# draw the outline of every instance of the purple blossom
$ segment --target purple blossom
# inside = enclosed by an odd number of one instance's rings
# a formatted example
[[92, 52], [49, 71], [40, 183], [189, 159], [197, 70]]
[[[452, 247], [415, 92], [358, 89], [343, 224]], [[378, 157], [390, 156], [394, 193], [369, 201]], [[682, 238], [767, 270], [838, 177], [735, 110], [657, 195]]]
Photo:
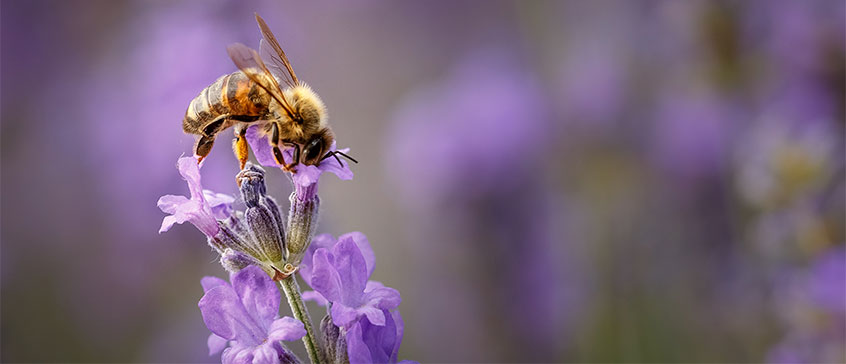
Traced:
[[181, 224], [187, 221], [193, 224], [208, 237], [215, 237], [219, 229], [216, 219], [224, 219], [232, 214], [231, 204], [235, 201], [232, 196], [212, 192], [202, 188], [200, 172], [200, 167], [194, 157], [181, 157], [177, 163], [178, 171], [187, 182], [190, 193], [190, 199], [183, 196], [169, 195], [162, 196], [158, 201], [157, 206], [164, 212], [170, 214], [163, 219], [159, 233], [166, 232], [175, 224]]
[[231, 276], [232, 285], [217, 277], [204, 277], [201, 282], [205, 292], [198, 305], [206, 325], [213, 334], [208, 338], [209, 355], [222, 351], [222, 363], [286, 363], [299, 361], [278, 341], [283, 340], [290, 341], [302, 338], [306, 333], [303, 323], [291, 317], [277, 318], [281, 297], [279, 291], [268, 275], [258, 267], [250, 266]]
[[361, 250], [351, 237], [338, 241], [331, 250], [324, 248], [316, 249], [312, 258], [312, 275], [309, 284], [332, 304], [330, 310], [333, 322], [337, 325], [343, 327], [349, 327], [358, 319], [366, 316], [371, 323], [381, 326], [386, 324], [386, 318], [383, 311], [395, 308], [401, 303], [400, 293], [394, 289], [386, 287], [377, 282], [368, 282], [369, 274], [367, 264]]
[[[323, 160], [317, 165], [306, 165], [301, 163], [294, 167], [295, 172], [291, 175], [296, 188], [308, 187], [318, 182], [320, 175], [324, 172], [331, 172], [343, 180], [351, 180], [354, 173], [350, 170], [348, 161], [340, 163], [332, 157]], [[256, 158], [261, 165], [271, 167], [282, 167], [282, 165], [278, 164], [273, 156], [272, 149], [268, 141], [268, 136], [264, 134], [259, 126], [255, 125], [248, 128], [246, 135], [249, 144]], [[282, 151], [286, 162], [293, 161], [293, 149], [289, 148]], [[329, 150], [332, 151], [337, 150], [334, 141]], [[350, 150], [346, 148], [339, 151], [346, 153]]]

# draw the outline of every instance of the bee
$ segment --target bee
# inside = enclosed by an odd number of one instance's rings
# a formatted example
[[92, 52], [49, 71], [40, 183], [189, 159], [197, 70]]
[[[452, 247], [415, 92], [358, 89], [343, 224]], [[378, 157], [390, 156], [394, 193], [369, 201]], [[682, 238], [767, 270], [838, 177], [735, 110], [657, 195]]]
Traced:
[[[268, 136], [276, 162], [291, 173], [297, 164], [315, 165], [332, 155], [343, 166], [337, 155], [341, 155], [356, 163], [357, 161], [342, 152], [328, 150], [336, 139], [329, 124], [326, 107], [316, 92], [298, 79], [286, 55], [267, 25], [259, 15], [255, 14], [262, 36], [260, 43], [260, 51], [271, 63], [265, 64], [258, 52], [238, 42], [227, 47], [228, 54], [239, 70], [220, 77], [190, 102], [183, 121], [183, 130], [187, 133], [200, 135], [193, 149], [200, 162], [210, 153], [217, 134], [234, 125], [236, 137], [233, 143], [233, 149], [243, 170], [247, 159], [248, 149], [245, 134], [248, 126], [258, 124], [262, 133]], [[286, 163], [280, 146], [294, 148], [292, 162]], [[279, 85], [280, 80], [286, 84], [284, 89]]]

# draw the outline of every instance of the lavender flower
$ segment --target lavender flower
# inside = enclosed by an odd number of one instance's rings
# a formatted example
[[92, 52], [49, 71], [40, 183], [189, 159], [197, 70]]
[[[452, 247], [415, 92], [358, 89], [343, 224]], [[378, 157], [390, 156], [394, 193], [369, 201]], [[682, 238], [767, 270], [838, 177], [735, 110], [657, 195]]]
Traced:
[[310, 285], [327, 300], [332, 303], [330, 311], [334, 323], [340, 327], [349, 328], [362, 317], [366, 316], [371, 323], [381, 326], [386, 324], [385, 310], [390, 310], [395, 308], [401, 303], [400, 293], [394, 289], [386, 287], [378, 282], [368, 280], [370, 272], [361, 250], [352, 237], [349, 236], [338, 241], [331, 249], [323, 248], [316, 249], [312, 257]]
[[261, 168], [250, 163], [237, 176], [243, 201], [246, 205], [246, 211], [234, 211], [231, 205], [235, 199], [231, 196], [202, 189], [200, 171], [194, 157], [179, 158], [178, 165], [179, 172], [188, 183], [191, 198], [169, 195], [161, 197], [158, 204], [162, 211], [173, 214], [164, 218], [160, 232], [169, 230], [174, 224], [189, 221], [207, 236], [209, 245], [221, 255], [221, 264], [229, 271], [234, 273], [250, 265], [260, 266], [270, 277], [281, 277], [293, 272], [293, 266], [286, 264], [287, 255], [285, 237], [285, 221], [277, 204], [271, 197], [266, 195], [266, 187], [264, 181], [264, 172]]
[[375, 256], [365, 235], [359, 232], [352, 232], [340, 236], [337, 240], [328, 234], [319, 235], [313, 240], [300, 265], [300, 276], [316, 290], [304, 292], [303, 299], [315, 301], [322, 306], [328, 306], [330, 315], [323, 319], [321, 326], [329, 360], [334, 362], [367, 363], [395, 363], [403, 332], [403, 322], [396, 308], [401, 300], [399, 293], [379, 282], [367, 280], [375, 268]]
[[[259, 267], [247, 267], [231, 277], [232, 285], [219, 278], [213, 277], [204, 277], [201, 282], [205, 292], [198, 305], [202, 313], [205, 324], [213, 334], [208, 338], [209, 354], [212, 355], [223, 350], [222, 363], [299, 363], [298, 359], [280, 343], [280, 340], [292, 341], [302, 338], [306, 333], [303, 323], [290, 317], [277, 318], [281, 296], [273, 281]], [[229, 347], [224, 350], [228, 343]]]
[[190, 199], [183, 196], [168, 195], [162, 196], [158, 201], [157, 205], [163, 212], [172, 214], [164, 218], [159, 233], [166, 232], [175, 224], [180, 224], [189, 221], [208, 237], [213, 237], [218, 233], [219, 229], [216, 219], [222, 219], [228, 217], [232, 212], [231, 205], [235, 200], [230, 196], [215, 193], [202, 188], [199, 166], [195, 157], [183, 157], [178, 160], [177, 165], [179, 172], [186, 181], [190, 192]]
[[846, 302], [846, 249], [842, 246], [830, 248], [815, 260], [808, 269], [790, 272], [776, 288], [777, 300], [780, 304], [780, 310], [788, 330], [787, 334], [780, 341], [768, 354], [768, 363], [806, 363], [839, 362], [846, 358]]

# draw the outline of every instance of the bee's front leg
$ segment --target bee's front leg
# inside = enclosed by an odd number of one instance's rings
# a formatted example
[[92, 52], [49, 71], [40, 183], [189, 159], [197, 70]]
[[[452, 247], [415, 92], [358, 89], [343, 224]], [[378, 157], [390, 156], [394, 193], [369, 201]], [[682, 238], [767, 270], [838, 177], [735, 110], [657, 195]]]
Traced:
[[292, 168], [299, 164], [300, 156], [301, 149], [299, 144], [294, 143], [290, 142], [282, 142], [287, 147], [294, 147], [293, 159], [292, 163], [285, 165], [284, 168], [287, 172], [296, 173], [296, 171]]
[[282, 141], [282, 145], [287, 146], [292, 146], [296, 148], [294, 151], [294, 160], [289, 164], [285, 162], [283, 153], [279, 146], [280, 133], [278, 123], [271, 123], [271, 137], [269, 138], [269, 142], [272, 147], [274, 158], [277, 164], [281, 165], [283, 170], [287, 172], [296, 173], [292, 168], [297, 165], [299, 160], [300, 149], [298, 144], [286, 141]]

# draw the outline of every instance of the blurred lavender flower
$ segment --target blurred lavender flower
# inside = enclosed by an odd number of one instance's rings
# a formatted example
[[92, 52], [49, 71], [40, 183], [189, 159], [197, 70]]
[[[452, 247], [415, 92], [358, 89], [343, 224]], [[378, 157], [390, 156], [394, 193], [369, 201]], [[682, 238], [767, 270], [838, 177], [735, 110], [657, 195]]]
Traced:
[[837, 171], [838, 163], [842, 161], [842, 156], [838, 156], [843, 147], [842, 139], [837, 136], [843, 131], [832, 123], [822, 121], [805, 123], [795, 123], [774, 115], [764, 117], [750, 129], [743, 145], [739, 148], [737, 156], [738, 171], [737, 180], [740, 195], [749, 205], [762, 210], [778, 209], [803, 203], [808, 198], [817, 194]]
[[800, 270], [787, 274], [777, 287], [777, 299], [782, 317], [788, 330], [786, 336], [768, 353], [768, 361], [772, 363], [808, 363], [843, 362], [846, 358], [846, 248], [840, 246], [831, 248], [819, 257], [805, 270]]
[[[395, 113], [396, 124], [388, 138], [386, 166], [399, 189], [398, 198], [414, 214], [409, 234], [420, 237], [410, 244], [421, 265], [420, 283], [429, 293], [413, 318], [423, 324], [434, 316], [450, 323], [451, 335], [444, 335], [437, 325], [418, 325], [427, 337], [418, 344], [439, 355], [435, 361], [555, 361], [561, 351], [566, 318], [577, 316], [568, 296], [579, 297], [577, 280], [581, 272], [573, 272], [571, 281], [565, 279], [564, 271], [570, 267], [569, 243], [560, 231], [568, 222], [561, 220], [559, 198], [544, 182], [554, 170], [554, 127], [546, 95], [531, 71], [507, 49], [491, 48], [468, 53], [443, 78], [406, 96]], [[428, 262], [440, 262], [437, 269], [431, 269]], [[498, 277], [496, 285], [486, 277]], [[531, 346], [531, 353], [518, 349]], [[425, 168], [421, 168], [421, 157], [425, 157]]]
[[716, 175], [724, 170], [727, 157], [730, 151], [733, 131], [742, 112], [730, 102], [714, 92], [704, 91], [686, 91], [677, 89], [667, 91], [660, 99], [656, 112], [652, 156], [660, 165], [677, 176], [691, 180]]
[[219, 231], [216, 219], [226, 219], [232, 212], [231, 204], [235, 201], [231, 196], [215, 193], [202, 188], [199, 164], [194, 157], [183, 157], [178, 160], [177, 165], [179, 172], [187, 183], [190, 193], [190, 199], [183, 196], [167, 195], [161, 197], [157, 204], [162, 211], [171, 215], [164, 217], [159, 233], [166, 232], [175, 224], [180, 224], [189, 221], [208, 237], [214, 237]]
[[257, 267], [248, 267], [231, 276], [232, 285], [217, 277], [204, 277], [201, 282], [205, 293], [198, 305], [202, 313], [204, 321], [213, 334], [208, 338], [209, 355], [213, 355], [223, 350], [222, 363], [299, 363], [298, 359], [279, 342], [283, 340], [290, 341], [302, 338], [306, 333], [303, 323], [291, 317], [278, 318], [278, 314], [281, 297], [279, 290], [267, 274]]

